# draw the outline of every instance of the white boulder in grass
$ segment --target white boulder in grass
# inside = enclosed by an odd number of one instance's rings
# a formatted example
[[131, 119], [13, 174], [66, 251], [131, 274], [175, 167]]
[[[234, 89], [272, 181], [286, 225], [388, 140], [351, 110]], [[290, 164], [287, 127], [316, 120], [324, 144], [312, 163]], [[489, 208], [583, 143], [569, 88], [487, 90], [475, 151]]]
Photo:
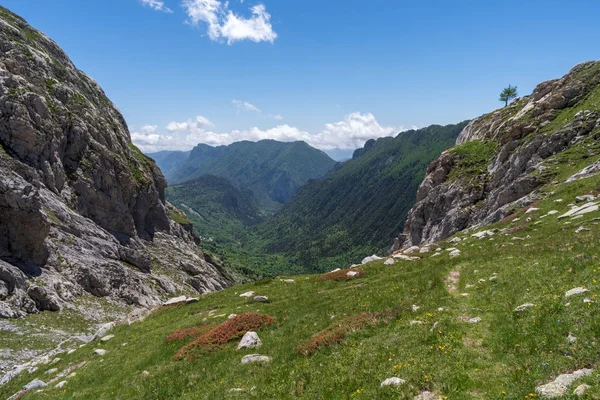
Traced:
[[589, 292], [589, 290], [585, 288], [581, 287], [577, 287], [570, 290], [565, 293], [565, 297], [568, 298], [575, 295], [583, 294]]
[[554, 381], [537, 387], [536, 390], [537, 394], [542, 398], [546, 398], [551, 399], [564, 397], [566, 395], [569, 388], [574, 381], [583, 377], [591, 375], [594, 371], [591, 369], [581, 369], [571, 373], [559, 375]]
[[250, 297], [254, 296], [254, 292], [253, 291], [250, 291], [243, 293], [238, 296], [240, 297]]
[[272, 361], [272, 358], [267, 356], [263, 356], [258, 354], [251, 354], [243, 357], [241, 362], [242, 364], [261, 363], [268, 363]]
[[384, 259], [376, 255], [371, 255], [373, 256], [366, 257], [362, 260], [361, 264], [365, 264], [370, 263], [376, 261], [378, 261]]
[[408, 255], [421, 252], [419, 246], [412, 246], [407, 249], [403, 251], [403, 253]]
[[360, 273], [356, 271], [349, 271], [345, 274], [349, 277], [352, 278], [356, 277], [360, 275]]
[[388, 266], [390, 265], [394, 265], [395, 263], [394, 259], [392, 258], [387, 259], [384, 263], [384, 265]]
[[521, 312], [526, 310], [529, 308], [535, 307], [534, 306], [534, 304], [530, 303], [526, 303], [524, 304], [523, 304], [514, 309], [514, 312]]
[[172, 305], [176, 304], [183, 303], [187, 302], [187, 297], [185, 296], [181, 296], [173, 298], [172, 298], [163, 303], [164, 306]]
[[449, 253], [449, 256], [453, 258], [461, 255], [461, 251], [457, 249]]
[[256, 332], [248, 331], [242, 338], [238, 346], [238, 350], [243, 349], [247, 349], [260, 347], [262, 343], [262, 342], [257, 333]]
[[380, 385], [382, 387], [394, 386], [396, 387], [400, 386], [405, 383], [405, 380], [402, 379], [397, 377], [392, 377], [384, 380]]

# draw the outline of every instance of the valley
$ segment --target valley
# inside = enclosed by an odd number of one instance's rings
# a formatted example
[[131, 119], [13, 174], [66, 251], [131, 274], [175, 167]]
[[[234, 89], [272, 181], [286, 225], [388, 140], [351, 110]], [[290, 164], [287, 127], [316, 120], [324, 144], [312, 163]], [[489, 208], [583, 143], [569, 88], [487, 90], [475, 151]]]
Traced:
[[[8, 8], [0, 7], [0, 399], [414, 399], [600, 399], [600, 60], [577, 63], [564, 76], [539, 83], [521, 98], [511, 84], [501, 94], [502, 107], [457, 123], [405, 129], [377, 122], [372, 114], [353, 112], [314, 135], [286, 124], [284, 116], [242, 100], [229, 101], [237, 118], [277, 124], [276, 128], [218, 133], [214, 122], [202, 117], [132, 130], [97, 81], [81, 71], [55, 42]], [[229, 34], [226, 53], [249, 28], [271, 28], [264, 4], [252, 5], [252, 19], [243, 19], [217, 0], [218, 14], [207, 14], [201, 2], [190, 0], [181, 7], [191, 13], [187, 26], [210, 17], [209, 41]], [[137, 4], [167, 17], [182, 11], [155, 0]], [[353, 147], [353, 158], [338, 163], [326, 154], [346, 154]], [[163, 150], [175, 137], [181, 150]], [[272, 45], [278, 35], [266, 36]]]

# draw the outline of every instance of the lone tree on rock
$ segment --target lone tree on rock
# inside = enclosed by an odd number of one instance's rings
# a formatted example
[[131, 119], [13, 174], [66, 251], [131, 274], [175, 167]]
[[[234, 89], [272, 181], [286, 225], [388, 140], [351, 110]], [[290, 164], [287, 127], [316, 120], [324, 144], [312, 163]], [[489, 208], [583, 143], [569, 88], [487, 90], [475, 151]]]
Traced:
[[501, 93], [500, 96], [499, 101], [501, 101], [505, 102], [505, 107], [507, 106], [509, 101], [517, 97], [518, 96], [517, 87], [512, 87], [510, 84], [509, 87], [504, 89]]

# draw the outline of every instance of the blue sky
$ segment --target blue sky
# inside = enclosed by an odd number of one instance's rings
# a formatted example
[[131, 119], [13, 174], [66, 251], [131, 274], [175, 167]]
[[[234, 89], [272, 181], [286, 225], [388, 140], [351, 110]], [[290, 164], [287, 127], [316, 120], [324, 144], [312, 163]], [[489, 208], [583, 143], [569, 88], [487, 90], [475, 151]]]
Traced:
[[134, 141], [145, 151], [189, 148], [198, 142], [223, 145], [235, 140], [271, 137], [282, 140], [303, 139], [324, 150], [355, 148], [371, 137], [389, 135], [406, 128], [459, 122], [499, 108], [498, 94], [507, 84], [518, 85], [520, 94], [527, 94], [541, 81], [562, 76], [576, 63], [599, 58], [600, 2], [593, 0], [418, 1], [388, 0], [231, 0], [227, 3], [217, 0], [0, 0], [1, 4], [18, 13], [61, 45], [80, 69], [97, 79], [128, 121]]

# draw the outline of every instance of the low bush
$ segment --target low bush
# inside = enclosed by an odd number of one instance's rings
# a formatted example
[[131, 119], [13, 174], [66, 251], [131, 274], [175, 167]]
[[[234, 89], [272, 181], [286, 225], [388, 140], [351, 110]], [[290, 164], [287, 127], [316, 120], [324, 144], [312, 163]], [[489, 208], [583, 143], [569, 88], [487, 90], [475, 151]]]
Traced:
[[202, 325], [178, 330], [172, 333], [164, 340], [168, 343], [175, 341], [181, 341], [192, 338], [194, 339], [200, 336], [205, 333], [209, 330], [215, 326], [212, 325]]
[[306, 356], [312, 355], [321, 348], [328, 347], [341, 342], [345, 339], [347, 335], [353, 332], [359, 331], [368, 327], [391, 321], [395, 317], [393, 312], [376, 313], [362, 312], [334, 323], [311, 338], [300, 342], [295, 349], [295, 353]]
[[247, 331], [254, 331], [272, 324], [274, 320], [272, 316], [252, 313], [247, 313], [235, 317], [219, 325], [198, 337], [194, 341], [180, 349], [174, 357], [176, 360], [187, 359], [193, 359], [201, 355], [206, 352], [213, 351], [232, 341], [241, 338]]

